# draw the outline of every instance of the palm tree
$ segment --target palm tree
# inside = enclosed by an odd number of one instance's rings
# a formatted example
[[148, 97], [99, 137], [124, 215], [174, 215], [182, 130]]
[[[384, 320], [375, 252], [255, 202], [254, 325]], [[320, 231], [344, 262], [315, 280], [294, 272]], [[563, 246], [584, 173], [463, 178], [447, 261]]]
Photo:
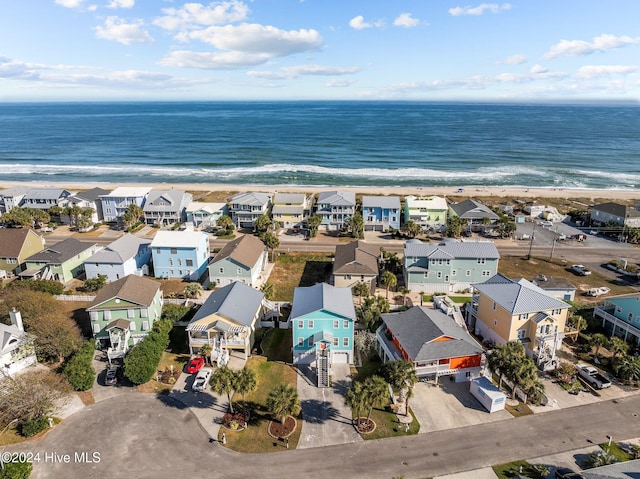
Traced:
[[199, 283], [195, 282], [187, 285], [184, 289], [184, 294], [185, 298], [195, 299], [199, 298], [203, 291], [202, 287]]
[[403, 306], [406, 306], [406, 296], [412, 291], [406, 287], [403, 286], [400, 290], [399, 290], [402, 295], [403, 299]]
[[540, 404], [544, 394], [545, 388], [544, 383], [540, 379], [536, 378], [531, 385], [527, 388], [526, 392], [528, 401], [535, 404]]
[[356, 417], [357, 425], [361, 424], [360, 423], [361, 412], [366, 406], [367, 392], [362, 381], [355, 381], [347, 390], [345, 396], [345, 404], [352, 409]]
[[349, 220], [349, 228], [354, 238], [364, 238], [364, 221], [362, 216], [359, 212], [355, 212]]
[[216, 221], [216, 226], [218, 227], [226, 230], [233, 226], [233, 222], [231, 217], [227, 215], [224, 215], [219, 217]]
[[414, 238], [420, 234], [422, 233], [422, 227], [418, 224], [413, 221], [414, 220], [408, 220], [405, 225], [405, 229], [410, 238]]
[[390, 361], [385, 365], [383, 371], [384, 377], [394, 390], [399, 390], [401, 401], [406, 397], [404, 392], [406, 387], [412, 388], [418, 380], [414, 366], [410, 361], [403, 359], [404, 360]]
[[607, 346], [608, 350], [612, 353], [612, 363], [616, 363], [616, 359], [619, 354], [626, 354], [629, 350], [630, 345], [625, 341], [621, 338], [613, 336], [609, 341]]
[[607, 451], [601, 450], [590, 454], [585, 462], [588, 468], [593, 468], [613, 464], [620, 461], [617, 457]]
[[268, 215], [264, 214], [256, 218], [254, 225], [255, 223], [255, 228], [258, 233], [264, 233], [268, 231], [271, 226], [272, 222]]
[[135, 203], [131, 203], [126, 209], [126, 210], [122, 217], [123, 222], [128, 226], [131, 226], [135, 224], [142, 218], [144, 213], [142, 208]]
[[267, 248], [271, 250], [271, 262], [273, 262], [273, 256], [275, 248], [279, 248], [280, 242], [277, 236], [269, 232], [265, 232], [261, 237], [261, 239]]
[[245, 366], [244, 368], [236, 373], [235, 391], [241, 394], [243, 404], [243, 408], [245, 408], [245, 397], [246, 393], [254, 392], [257, 387], [257, 383], [256, 374], [254, 370], [249, 369]]
[[605, 334], [597, 333], [592, 336], [590, 343], [591, 347], [595, 347], [595, 351], [594, 354], [596, 359], [599, 358], [600, 347], [604, 347], [608, 344], [608, 340]]
[[210, 356], [212, 351], [212, 346], [209, 344], [204, 344], [204, 345], [200, 347], [199, 352], [200, 355], [204, 357], [207, 364], [210, 360]]
[[292, 386], [288, 384], [281, 384], [269, 393], [267, 400], [267, 406], [270, 412], [284, 424], [285, 420], [288, 415], [296, 415], [301, 411], [300, 402], [297, 390]]
[[271, 300], [275, 297], [275, 286], [271, 283], [267, 282], [262, 285], [260, 289], [261, 291], [264, 295], [266, 299]]
[[315, 237], [317, 234], [319, 226], [322, 224], [322, 216], [317, 214], [312, 214], [307, 220], [307, 224], [309, 228], [310, 232], [310, 237]]
[[614, 370], [618, 377], [624, 381], [634, 384], [640, 381], [640, 357], [634, 357], [624, 354], [614, 365]]
[[226, 393], [229, 405], [229, 410], [232, 414], [234, 413], [231, 398], [231, 393], [235, 390], [236, 377], [236, 373], [226, 366], [221, 366], [214, 371], [210, 380], [211, 386], [214, 392], [221, 395]]
[[370, 291], [370, 286], [365, 283], [361, 281], [352, 286], [352, 293], [353, 295], [357, 295], [359, 298], [359, 303], [361, 306], [362, 302], [362, 296], [368, 296]]
[[382, 407], [388, 399], [388, 393], [387, 384], [382, 377], [375, 375], [365, 379], [363, 387], [366, 394], [366, 399], [365, 404], [369, 409], [367, 417], [367, 423], [369, 422], [372, 411], [374, 407]]
[[386, 299], [388, 299], [388, 293], [390, 288], [394, 288], [397, 284], [397, 278], [395, 274], [389, 271], [384, 271], [381, 276], [381, 280], [385, 286], [386, 290]]

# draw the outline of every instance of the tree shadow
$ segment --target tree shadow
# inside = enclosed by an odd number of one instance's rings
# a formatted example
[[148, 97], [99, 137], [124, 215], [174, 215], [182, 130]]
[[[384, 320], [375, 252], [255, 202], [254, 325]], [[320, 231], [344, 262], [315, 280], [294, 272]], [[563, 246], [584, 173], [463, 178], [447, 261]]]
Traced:
[[[190, 407], [194, 408], [209, 409], [209, 408], [218, 409], [220, 406], [218, 399], [210, 394], [206, 393], [198, 393], [174, 390], [169, 393], [161, 393], [156, 396], [161, 402], [167, 406], [182, 410]], [[226, 405], [223, 406], [225, 412], [226, 410]]]
[[[328, 421], [345, 422], [337, 409], [325, 402], [314, 399], [306, 399], [301, 401], [302, 414], [305, 421], [312, 424], [323, 424]], [[348, 424], [352, 423], [348, 420]]]
[[299, 285], [301, 287], [306, 287], [315, 285], [315, 284], [324, 282], [330, 272], [332, 267], [332, 263], [328, 261], [307, 261], [303, 270]]

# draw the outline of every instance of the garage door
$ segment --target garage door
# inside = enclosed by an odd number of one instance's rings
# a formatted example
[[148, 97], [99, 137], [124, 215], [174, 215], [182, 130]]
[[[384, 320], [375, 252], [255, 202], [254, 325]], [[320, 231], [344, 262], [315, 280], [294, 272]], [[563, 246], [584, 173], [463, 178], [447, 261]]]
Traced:
[[333, 352], [332, 355], [332, 362], [338, 364], [348, 364], [349, 362], [349, 354], [345, 352]]

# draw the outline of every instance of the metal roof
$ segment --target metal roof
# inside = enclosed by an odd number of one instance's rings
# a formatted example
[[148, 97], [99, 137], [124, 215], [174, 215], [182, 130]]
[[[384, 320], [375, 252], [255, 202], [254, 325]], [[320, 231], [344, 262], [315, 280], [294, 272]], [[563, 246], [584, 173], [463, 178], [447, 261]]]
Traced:
[[292, 319], [303, 316], [312, 312], [323, 310], [353, 320], [356, 318], [351, 289], [333, 286], [326, 283], [320, 283], [309, 287], [295, 287], [292, 308], [290, 316]]
[[[151, 190], [148, 195], [143, 210], [147, 212], [166, 211], [170, 208], [178, 208], [186, 202], [190, 202], [192, 198], [192, 194], [179, 190]], [[163, 201], [169, 204], [161, 204]]]
[[437, 244], [407, 241], [404, 248], [404, 257], [411, 257], [450, 258], [476, 258], [499, 259], [500, 255], [494, 243], [490, 241], [463, 241], [450, 240]]
[[69, 196], [70, 192], [64, 189], [58, 188], [31, 188], [26, 194], [24, 198], [25, 200], [30, 199], [39, 199], [58, 200], [61, 198], [65, 198]]
[[106, 195], [100, 196], [103, 197], [119, 198], [140, 197], [145, 197], [151, 191], [151, 187], [118, 187]]
[[274, 205], [282, 205], [286, 204], [295, 205], [304, 205], [306, 198], [306, 194], [302, 193], [276, 193], [273, 198]]
[[272, 211], [272, 215], [281, 214], [303, 214], [304, 208], [302, 204], [298, 205], [287, 205], [277, 204], [273, 206]]
[[212, 292], [190, 322], [187, 329], [192, 330], [196, 323], [200, 322], [206, 318], [213, 315], [217, 315], [243, 326], [251, 327], [257, 312], [261, 306], [264, 297], [263, 293], [243, 283], [236, 281]]
[[383, 314], [381, 316], [384, 323], [398, 340], [400, 344], [414, 361], [424, 361], [476, 355], [481, 354], [484, 350], [472, 337], [451, 318], [440, 311], [419, 306], [415, 306], [403, 312]]
[[217, 203], [195, 202], [190, 202], [186, 208], [186, 212], [191, 212], [204, 211], [211, 214], [223, 211], [226, 207], [226, 203]]
[[263, 206], [268, 203], [271, 199], [271, 195], [266, 193], [258, 192], [243, 192], [245, 193], [240, 193], [232, 197], [230, 201], [233, 204], [237, 204], [255, 206]]
[[186, 231], [161, 231], [157, 232], [151, 244], [152, 248], [159, 247], [192, 248], [199, 246], [203, 238], [207, 239], [206, 233], [202, 232], [189, 231], [185, 230]]
[[97, 263], [120, 264], [133, 257], [139, 252], [141, 246], [146, 245], [151, 245], [151, 239], [141, 238], [129, 233], [127, 233], [93, 255], [84, 262], [87, 263]]
[[370, 207], [377, 207], [393, 209], [400, 209], [400, 197], [396, 196], [362, 196], [362, 204], [363, 208]]
[[337, 206], [354, 206], [356, 203], [355, 193], [348, 191], [327, 191], [319, 193], [317, 202], [319, 205], [326, 204]]
[[[538, 312], [548, 310], [569, 308], [570, 305], [552, 296], [534, 284], [522, 278], [517, 281], [511, 280], [501, 275], [497, 275], [483, 283], [473, 284], [473, 287], [513, 315], [518, 314]], [[497, 276], [499, 277], [497, 281], [491, 281]], [[507, 279], [507, 283], [503, 280]]]

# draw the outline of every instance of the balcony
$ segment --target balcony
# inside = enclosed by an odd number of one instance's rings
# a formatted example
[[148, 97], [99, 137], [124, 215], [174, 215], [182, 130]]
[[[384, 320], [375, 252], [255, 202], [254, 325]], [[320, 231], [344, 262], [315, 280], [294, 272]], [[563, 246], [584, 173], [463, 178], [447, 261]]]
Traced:
[[388, 331], [381, 326], [376, 332], [376, 336], [379, 345], [387, 359], [390, 361], [403, 359], [400, 353], [396, 347], [391, 340], [392, 339], [387, 337]]
[[594, 309], [594, 318], [601, 318], [603, 321], [603, 328], [607, 322], [611, 323], [614, 331], [618, 328], [624, 332], [624, 339], [626, 340], [629, 334], [640, 340], [640, 329], [626, 321], [617, 317], [610, 313], [615, 311], [615, 306], [609, 306], [605, 307], [598, 307]]

